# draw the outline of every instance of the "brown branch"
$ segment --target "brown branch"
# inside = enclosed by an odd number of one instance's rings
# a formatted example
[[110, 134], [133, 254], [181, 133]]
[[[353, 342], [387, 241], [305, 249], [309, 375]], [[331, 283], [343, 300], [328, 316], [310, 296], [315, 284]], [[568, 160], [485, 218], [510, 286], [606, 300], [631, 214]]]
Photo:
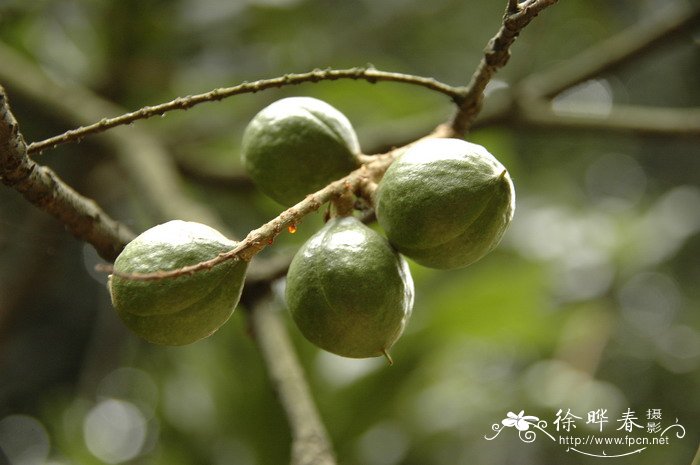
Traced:
[[270, 292], [267, 292], [265, 296], [254, 303], [250, 309], [250, 319], [254, 335], [266, 365], [271, 382], [286, 413], [292, 433], [291, 465], [333, 465], [337, 464], [332, 448], [331, 441], [314, 404], [301, 367], [291, 351], [292, 343], [279, 315], [280, 309], [274, 302]]
[[373, 157], [372, 161], [362, 166], [348, 175], [329, 184], [283, 212], [272, 220], [251, 232], [231, 250], [220, 254], [212, 259], [189, 266], [173, 270], [148, 273], [120, 273], [108, 268], [103, 268], [122, 278], [143, 281], [164, 279], [187, 275], [200, 271], [208, 269], [232, 259], [249, 260], [267, 246], [273, 243], [275, 238], [284, 230], [290, 226], [299, 224], [305, 216], [316, 211], [323, 205], [349, 191], [354, 192], [370, 178], [384, 172], [392, 162], [405, 148], [400, 148], [383, 155]]
[[459, 103], [459, 108], [449, 125], [455, 135], [463, 135], [469, 130], [480, 111], [483, 104], [484, 90], [496, 72], [507, 64], [510, 56], [510, 48], [519, 34], [541, 11], [557, 2], [557, 0], [529, 0], [518, 4], [517, 1], [509, 0], [503, 20], [502, 26], [497, 33], [489, 42], [484, 52], [484, 56], [481, 60], [468, 85], [462, 99]]
[[265, 79], [226, 88], [219, 88], [205, 93], [183, 97], [179, 97], [171, 101], [153, 106], [144, 107], [136, 111], [112, 118], [103, 118], [96, 123], [70, 130], [60, 135], [38, 142], [29, 145], [28, 152], [32, 154], [66, 143], [78, 141], [89, 135], [105, 131], [118, 126], [127, 125], [135, 121], [163, 115], [168, 112], [176, 110], [186, 110], [201, 103], [217, 101], [240, 94], [253, 93], [272, 88], [280, 88], [285, 86], [345, 79], [362, 80], [372, 83], [386, 81], [417, 85], [443, 94], [456, 101], [463, 97], [463, 89], [442, 83], [432, 78], [377, 70], [373, 68], [357, 68], [336, 70], [332, 69], [320, 70], [297, 74], [287, 74], [283, 76], [270, 79]]
[[127, 242], [131, 239], [132, 233], [123, 225], [110, 218], [93, 200], [84, 197], [62, 181], [52, 170], [36, 163], [27, 156], [27, 149], [18, 124], [10, 109], [5, 90], [0, 85], [0, 177], [4, 184], [18, 191], [31, 203], [55, 217], [77, 238], [91, 244], [102, 257], [112, 261]]
[[[171, 270], [156, 271], [151, 273], [121, 273], [116, 271], [109, 266], [99, 266], [100, 271], [109, 272], [124, 279], [130, 279], [136, 281], [153, 281], [164, 279], [175, 278], [210, 269], [229, 260], [243, 260], [248, 261], [269, 245], [273, 244], [275, 239], [282, 231], [290, 226], [297, 226], [305, 216], [318, 210], [322, 205], [347, 193], [352, 192], [361, 197], [367, 196], [366, 192], [372, 181], [379, 179], [395, 159], [417, 141], [408, 144], [390, 151], [384, 154], [372, 156], [362, 156], [363, 165], [346, 176], [331, 183], [316, 192], [308, 195], [303, 200], [284, 211], [274, 218], [251, 232], [231, 250], [222, 253], [211, 259], [188, 266]], [[436, 137], [448, 137], [449, 133], [442, 125], [436, 131], [418, 140]]]
[[394, 160], [417, 141], [429, 138], [448, 137], [451, 133], [442, 125], [432, 133], [413, 142], [380, 155], [372, 156], [362, 156], [363, 165], [346, 176], [329, 184], [315, 193], [310, 194], [303, 200], [279, 214], [278, 216], [251, 232], [231, 250], [220, 254], [211, 259], [188, 266], [172, 270], [164, 270], [147, 273], [125, 273], [117, 272], [108, 266], [99, 266], [100, 270], [112, 273], [124, 279], [147, 281], [174, 278], [210, 269], [215, 266], [233, 259], [248, 261], [266, 247], [274, 243], [274, 239], [285, 229], [291, 226], [296, 226], [307, 215], [316, 211], [324, 204], [348, 192], [353, 192], [359, 196], [363, 196], [369, 182], [380, 178]]
[[396, 148], [384, 154], [373, 156], [361, 156], [363, 165], [346, 176], [329, 184], [315, 193], [310, 194], [303, 200], [279, 214], [278, 216], [251, 232], [231, 250], [220, 254], [211, 259], [188, 266], [172, 270], [164, 270], [147, 273], [125, 273], [117, 272], [107, 265], [98, 266], [100, 271], [109, 272], [124, 279], [143, 281], [159, 280], [178, 277], [210, 269], [215, 266], [233, 259], [248, 261], [269, 245], [273, 244], [276, 237], [284, 230], [290, 226], [295, 226], [300, 223], [305, 216], [316, 211], [324, 204], [349, 192], [354, 193], [360, 197], [366, 196], [366, 192], [372, 181], [380, 178], [394, 160], [413, 144], [426, 138], [447, 137], [451, 134], [446, 127], [440, 126], [432, 133], [422, 138], [401, 147]]
[[550, 98], [568, 88], [592, 78], [619, 68], [642, 54], [650, 51], [661, 45], [690, 31], [700, 20], [700, 5], [690, 6], [683, 2], [676, 2], [656, 16], [632, 26], [595, 45], [550, 69], [541, 73], [532, 75], [525, 80], [520, 87], [531, 97]]

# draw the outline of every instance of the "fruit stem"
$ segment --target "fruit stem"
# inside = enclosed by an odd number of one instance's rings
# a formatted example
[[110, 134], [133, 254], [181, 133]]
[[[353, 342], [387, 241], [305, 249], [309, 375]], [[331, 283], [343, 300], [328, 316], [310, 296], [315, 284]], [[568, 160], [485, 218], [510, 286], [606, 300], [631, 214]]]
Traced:
[[392, 366], [394, 362], [391, 356], [386, 349], [382, 349], [382, 352], [385, 357], [387, 360], [389, 366]]
[[341, 194], [333, 199], [332, 198], [332, 203], [334, 207], [336, 217], [343, 217], [352, 215], [354, 209], [355, 199], [354, 194], [350, 191], [346, 191]]
[[359, 184], [356, 191], [356, 195], [360, 197], [365, 199], [372, 207], [376, 207], [376, 193], [378, 185], [377, 183], [368, 178], [364, 178]]

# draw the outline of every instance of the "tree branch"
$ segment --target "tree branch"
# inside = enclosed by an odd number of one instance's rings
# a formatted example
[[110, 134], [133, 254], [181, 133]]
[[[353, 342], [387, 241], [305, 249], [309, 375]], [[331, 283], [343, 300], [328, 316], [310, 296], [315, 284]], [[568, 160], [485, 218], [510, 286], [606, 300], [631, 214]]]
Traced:
[[583, 111], [579, 113], [573, 112], [554, 112], [549, 101], [531, 101], [519, 108], [509, 121], [514, 124], [547, 128], [563, 128], [575, 130], [595, 130], [601, 132], [619, 132], [632, 133], [640, 135], [657, 135], [691, 137], [700, 136], [700, 108], [665, 108], [629, 105], [614, 105], [607, 114], [599, 114]]
[[292, 433], [291, 465], [335, 465], [336, 462], [328, 434], [313, 402], [301, 368], [298, 361], [290, 350], [292, 343], [279, 315], [279, 306], [274, 303], [273, 298], [269, 292], [250, 307], [250, 318], [254, 334], [266, 364], [271, 382], [286, 413]]
[[553, 112], [549, 98], [570, 87], [625, 65], [642, 54], [647, 53], [687, 32], [700, 21], [700, 6], [691, 7], [680, 3], [663, 11], [660, 15], [630, 27], [547, 71], [532, 75], [513, 87], [512, 91], [502, 91], [489, 100], [475, 122], [474, 127], [502, 124], [551, 129], [560, 128], [571, 130], [591, 130], [618, 133], [632, 133], [638, 135], [697, 137], [700, 132], [699, 108], [660, 108], [644, 106], [614, 104], [609, 113], [598, 114], [574, 107], [571, 112]]
[[102, 271], [110, 272], [124, 279], [147, 281], [174, 278], [210, 269], [215, 266], [230, 260], [250, 260], [267, 246], [273, 244], [276, 237], [286, 228], [297, 225], [305, 216], [316, 211], [324, 204], [349, 192], [355, 193], [359, 197], [364, 196], [367, 184], [380, 178], [394, 160], [412, 145], [420, 140], [437, 137], [448, 137], [449, 133], [445, 126], [441, 126], [429, 135], [380, 155], [362, 157], [364, 164], [346, 176], [329, 184], [315, 193], [309, 194], [301, 201], [281, 213], [273, 219], [251, 232], [231, 250], [222, 253], [211, 259], [188, 266], [172, 270], [146, 273], [123, 273], [115, 271], [109, 266], [103, 265], [98, 268]]
[[621, 67], [640, 55], [650, 51], [662, 44], [690, 31], [700, 20], [700, 5], [690, 6], [683, 2], [676, 2], [655, 17], [630, 27], [597, 44], [550, 69], [541, 73], [532, 75], [525, 80], [520, 87], [532, 98], [551, 98], [566, 89], [592, 78]]
[[519, 34], [541, 11], [557, 2], [557, 0], [529, 0], [519, 4], [515, 1], [509, 0], [503, 20], [503, 24], [497, 33], [487, 44], [484, 55], [466, 88], [463, 97], [459, 102], [459, 108], [449, 125], [455, 135], [463, 135], [469, 130], [480, 111], [483, 104], [484, 90], [496, 72], [507, 64], [510, 56], [510, 48]]
[[463, 97], [463, 88], [450, 86], [431, 78], [377, 70], [373, 68], [356, 67], [348, 69], [337, 70], [331, 69], [319, 70], [298, 74], [288, 74], [276, 78], [259, 80], [254, 82], [241, 84], [233, 87], [219, 88], [205, 93], [183, 97], [179, 97], [171, 101], [153, 106], [144, 107], [136, 111], [112, 118], [104, 118], [95, 123], [74, 129], [48, 139], [30, 144], [28, 150], [30, 154], [39, 153], [49, 148], [54, 148], [58, 145], [70, 142], [79, 141], [89, 135], [105, 131], [111, 128], [132, 123], [135, 121], [163, 115], [168, 112], [176, 110], [186, 110], [196, 105], [207, 102], [219, 101], [232, 96], [249, 93], [256, 93], [263, 90], [310, 82], [331, 81], [343, 79], [363, 80], [372, 83], [383, 81], [397, 82], [419, 86], [441, 93], [456, 101]]
[[0, 87], [0, 177], [4, 184], [17, 190], [30, 202], [58, 219], [75, 237], [91, 244], [102, 257], [112, 261], [132, 236], [128, 228], [112, 219], [92, 200], [82, 196], [61, 180], [52, 170], [36, 163], [27, 156], [26, 146], [17, 122], [10, 109], [4, 88]]
[[673, 108], [615, 104], [606, 112], [598, 112], [596, 108], [587, 107], [585, 103], [571, 106], [567, 111], [555, 112], [550, 101], [542, 98], [528, 99], [517, 93], [503, 93], [496, 98], [489, 101], [471, 128], [488, 127], [494, 125], [546, 129], [563, 129], [573, 131], [596, 131], [602, 133], [634, 134], [640, 136], [698, 137], [700, 133], [700, 108]]
[[267, 246], [272, 244], [274, 240], [283, 230], [300, 222], [307, 215], [316, 211], [324, 204], [348, 192], [356, 192], [367, 180], [382, 174], [391, 163], [407, 147], [403, 147], [373, 158], [369, 162], [342, 178], [329, 184], [315, 193], [311, 194], [270, 221], [252, 231], [232, 249], [209, 260], [185, 267], [173, 270], [148, 273], [120, 273], [105, 267], [101, 267], [122, 278], [143, 281], [167, 279], [190, 274], [208, 269], [232, 259], [249, 260]]

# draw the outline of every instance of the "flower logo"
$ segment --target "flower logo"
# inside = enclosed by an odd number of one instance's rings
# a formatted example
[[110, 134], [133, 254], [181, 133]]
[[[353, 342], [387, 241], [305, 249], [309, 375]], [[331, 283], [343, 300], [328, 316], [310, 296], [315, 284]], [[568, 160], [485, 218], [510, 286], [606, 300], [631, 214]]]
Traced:
[[517, 415], [512, 412], [507, 412], [507, 418], [503, 419], [501, 423], [506, 427], [514, 427], [520, 431], [527, 431], [532, 423], [530, 422], [535, 422], [539, 421], [539, 418], [535, 416], [528, 416], [524, 415], [524, 410], [521, 410]]
[[535, 416], [525, 415], [523, 409], [517, 414], [509, 411], [504, 419], [500, 423], [494, 423], [491, 428], [496, 433], [490, 437], [485, 435], [484, 438], [488, 440], [494, 440], [504, 429], [514, 427], [518, 430], [518, 436], [523, 442], [530, 443], [534, 441], [537, 436], [537, 432], [529, 428], [532, 427], [548, 436], [553, 441], [557, 440], [543, 428], [547, 428], [547, 422]]

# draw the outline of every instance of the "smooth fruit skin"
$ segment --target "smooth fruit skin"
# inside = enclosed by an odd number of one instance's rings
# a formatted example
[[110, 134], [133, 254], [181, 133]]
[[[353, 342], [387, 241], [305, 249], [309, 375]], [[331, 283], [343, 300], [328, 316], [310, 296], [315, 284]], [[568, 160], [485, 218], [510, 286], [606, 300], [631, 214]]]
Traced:
[[[191, 343], [210, 335], [226, 322], [237, 305], [242, 291], [247, 262], [231, 260], [207, 270], [180, 277], [146, 281], [132, 280], [110, 275], [109, 288], [113, 305], [123, 322], [138, 335], [152, 343], [177, 346]], [[202, 224], [175, 220], [154, 227], [144, 232], [127, 245], [114, 263], [114, 271], [121, 273], [148, 273], [158, 271], [169, 271], [210, 259], [235, 247], [236, 243], [229, 240], [214, 229]]]
[[359, 142], [350, 122], [341, 112], [323, 101], [308, 97], [291, 97], [276, 101], [259, 112], [251, 121], [244, 132], [242, 146], [242, 160], [245, 168], [259, 189], [274, 200], [286, 206], [291, 206], [333, 181], [343, 177], [359, 166], [358, 155], [360, 151]]
[[425, 266], [440, 269], [451, 269], [464, 267], [480, 259], [498, 245], [513, 216], [515, 205], [515, 192], [513, 184], [505, 167], [482, 146], [457, 139], [426, 139], [413, 145], [389, 167], [378, 187], [376, 200], [378, 221], [390, 241], [398, 251]]
[[292, 260], [287, 276], [286, 293], [287, 305], [296, 324], [305, 337], [320, 348], [345, 357], [361, 358], [385, 355], [402, 333], [412, 310], [414, 297], [413, 282], [406, 262], [383, 237], [353, 217], [333, 218], [303, 245]]

